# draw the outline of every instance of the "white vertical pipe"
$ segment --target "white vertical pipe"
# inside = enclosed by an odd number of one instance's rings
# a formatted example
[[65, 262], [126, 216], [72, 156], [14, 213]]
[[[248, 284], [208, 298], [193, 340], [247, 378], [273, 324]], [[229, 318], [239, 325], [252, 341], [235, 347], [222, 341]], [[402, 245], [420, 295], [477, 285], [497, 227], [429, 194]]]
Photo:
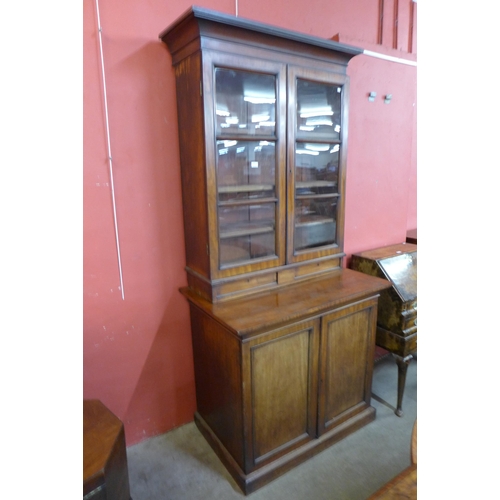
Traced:
[[235, 0], [235, 8], [236, 18], [238, 15], [238, 0]]
[[106, 131], [108, 154], [111, 188], [113, 212], [115, 232], [115, 237], [117, 250], [118, 264], [120, 279], [120, 285], [122, 300], [124, 300], [124, 290], [121, 257], [116, 209], [116, 205], [114, 189], [114, 184], [112, 160], [110, 139], [109, 124], [107, 99], [106, 86], [103, 51], [102, 44], [102, 29], [100, 19], [99, 5], [98, 0], [95, 0], [97, 15], [100, 52], [103, 87], [104, 103], [105, 117]]

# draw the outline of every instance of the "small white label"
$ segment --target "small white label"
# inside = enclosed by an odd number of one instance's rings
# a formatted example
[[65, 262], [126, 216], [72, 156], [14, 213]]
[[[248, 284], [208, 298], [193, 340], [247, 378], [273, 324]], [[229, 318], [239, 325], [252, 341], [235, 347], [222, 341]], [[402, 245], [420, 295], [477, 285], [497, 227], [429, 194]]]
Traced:
[[251, 161], [251, 168], [258, 168], [259, 164], [258, 166], [258, 161]]

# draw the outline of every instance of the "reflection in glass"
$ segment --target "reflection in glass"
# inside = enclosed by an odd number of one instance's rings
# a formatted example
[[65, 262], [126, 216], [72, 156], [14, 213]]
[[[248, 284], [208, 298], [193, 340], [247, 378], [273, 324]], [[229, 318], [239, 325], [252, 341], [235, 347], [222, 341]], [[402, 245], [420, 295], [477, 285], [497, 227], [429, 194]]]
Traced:
[[275, 203], [263, 203], [262, 204], [223, 206], [219, 206], [220, 264], [224, 265], [261, 257], [275, 256]]
[[273, 231], [272, 233], [257, 235], [250, 235], [221, 240], [220, 245], [220, 266], [233, 265], [252, 259], [275, 256], [274, 246], [275, 240], [275, 235]]
[[274, 135], [276, 128], [276, 76], [229, 69], [217, 68], [215, 72], [216, 86], [216, 135], [228, 134], [249, 135]]
[[340, 147], [338, 144], [298, 143], [296, 145], [295, 163], [296, 195], [321, 194], [334, 193], [338, 193], [338, 176]]
[[301, 79], [297, 79], [297, 132], [299, 136], [309, 136], [325, 140], [332, 140], [339, 139], [341, 126], [341, 87], [336, 85], [308, 81]]
[[219, 201], [226, 201], [237, 199], [274, 196], [275, 190], [275, 142], [265, 141], [245, 141], [228, 140], [224, 141], [217, 141], [217, 181], [219, 197]]
[[294, 243], [295, 250], [302, 250], [336, 243], [337, 198], [330, 197], [326, 199], [313, 198], [301, 200], [296, 200], [295, 211], [295, 220]]

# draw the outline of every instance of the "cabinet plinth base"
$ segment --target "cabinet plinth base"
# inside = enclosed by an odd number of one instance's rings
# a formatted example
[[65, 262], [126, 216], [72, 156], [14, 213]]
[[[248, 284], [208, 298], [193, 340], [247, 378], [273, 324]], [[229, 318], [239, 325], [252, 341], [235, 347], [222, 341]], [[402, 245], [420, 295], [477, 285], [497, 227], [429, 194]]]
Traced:
[[373, 421], [376, 415], [376, 410], [371, 406], [318, 438], [313, 440], [272, 462], [246, 475], [199, 413], [195, 413], [194, 418], [195, 423], [200, 431], [245, 495], [252, 493], [325, 449]]

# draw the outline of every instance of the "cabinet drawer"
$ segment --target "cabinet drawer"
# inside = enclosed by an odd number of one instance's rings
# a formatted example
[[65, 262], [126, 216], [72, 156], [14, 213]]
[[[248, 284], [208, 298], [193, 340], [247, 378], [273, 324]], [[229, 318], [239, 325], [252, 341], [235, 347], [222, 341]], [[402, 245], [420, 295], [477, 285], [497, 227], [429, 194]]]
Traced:
[[416, 312], [415, 312], [410, 315], [402, 315], [401, 322], [402, 327], [401, 329], [401, 333], [405, 336], [416, 332], [417, 324], [417, 316]]
[[376, 344], [381, 347], [391, 352], [400, 356], [405, 357], [417, 350], [417, 335], [416, 331], [408, 336], [403, 336], [380, 327], [377, 327], [376, 338]]
[[409, 313], [412, 312], [417, 312], [417, 299], [413, 300], [404, 304], [404, 310]]
[[[417, 325], [417, 312], [416, 307], [413, 306], [413, 302], [409, 304], [401, 302], [397, 300], [386, 300], [390, 295], [382, 292], [381, 297], [381, 301], [379, 305], [379, 312], [377, 321], [379, 326], [386, 329], [397, 333], [401, 335], [406, 335], [410, 333], [414, 333]], [[416, 306], [416, 301], [414, 301], [415, 306]]]

